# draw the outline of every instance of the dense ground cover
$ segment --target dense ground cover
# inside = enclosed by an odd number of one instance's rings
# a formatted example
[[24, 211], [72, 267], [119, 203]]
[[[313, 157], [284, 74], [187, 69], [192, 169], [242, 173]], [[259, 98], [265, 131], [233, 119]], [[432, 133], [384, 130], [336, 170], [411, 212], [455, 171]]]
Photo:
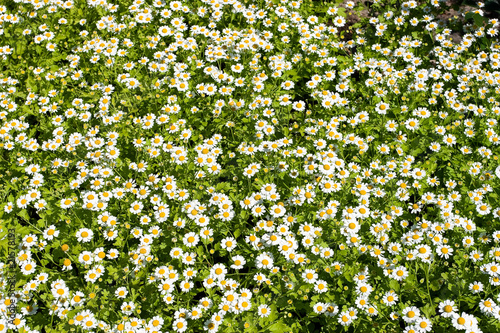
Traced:
[[0, 184], [2, 267], [0, 332], [338, 332], [496, 332], [500, 330], [500, 182], [498, 120], [500, 113], [500, 67], [499, 20], [486, 17], [481, 4], [451, 13], [449, 5], [441, 1], [381, 1], [365, 2], [195, 0], [191, 1], [102, 1], [18, 0], [0, 6], [0, 120]]

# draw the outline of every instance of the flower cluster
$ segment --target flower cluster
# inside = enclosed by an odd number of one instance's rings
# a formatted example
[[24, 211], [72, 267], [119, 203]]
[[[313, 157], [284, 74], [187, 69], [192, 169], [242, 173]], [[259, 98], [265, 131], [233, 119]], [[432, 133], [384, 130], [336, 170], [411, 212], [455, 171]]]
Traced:
[[[10, 6], [0, 5], [0, 151], [1, 224], [16, 230], [16, 293], [8, 295], [7, 275], [1, 274], [0, 331], [41, 332], [43, 327], [65, 332], [211, 332], [309, 332], [316, 323], [328, 330], [430, 332], [438, 328], [480, 333], [500, 331], [500, 234], [499, 167], [500, 65], [499, 20], [487, 18], [483, 3], [457, 11], [441, 0], [392, 2], [376, 0], [369, 7], [352, 1], [324, 7], [310, 0], [251, 1], [225, 0], [165, 1], [51, 0], [15, 1]], [[9, 313], [13, 302], [19, 311]]]

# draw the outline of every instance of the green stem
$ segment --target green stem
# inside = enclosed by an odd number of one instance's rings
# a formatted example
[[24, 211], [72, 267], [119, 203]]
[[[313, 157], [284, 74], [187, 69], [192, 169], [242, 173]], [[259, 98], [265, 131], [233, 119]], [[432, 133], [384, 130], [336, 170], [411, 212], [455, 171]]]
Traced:
[[430, 294], [429, 283], [429, 274], [430, 268], [432, 264], [429, 264], [427, 270], [424, 269], [426, 279], [426, 283], [427, 289], [429, 300], [434, 310], [434, 305]]

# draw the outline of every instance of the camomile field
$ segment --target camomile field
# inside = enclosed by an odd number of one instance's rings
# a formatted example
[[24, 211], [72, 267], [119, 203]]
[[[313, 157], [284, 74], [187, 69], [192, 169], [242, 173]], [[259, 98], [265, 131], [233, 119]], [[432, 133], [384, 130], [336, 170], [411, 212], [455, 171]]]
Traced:
[[0, 2], [0, 332], [41, 333], [195, 333], [210, 332], [233, 333], [353, 333], [500, 332], [500, 138], [499, 134], [500, 102], [500, 2], [366, 0], [362, 1], [288, 0], [14, 0]]

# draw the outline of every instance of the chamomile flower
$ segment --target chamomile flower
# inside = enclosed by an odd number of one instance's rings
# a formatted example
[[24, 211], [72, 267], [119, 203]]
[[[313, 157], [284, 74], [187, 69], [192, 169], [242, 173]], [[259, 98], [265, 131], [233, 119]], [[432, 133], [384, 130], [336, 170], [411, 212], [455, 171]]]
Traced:
[[175, 332], [177, 332], [181, 333], [186, 331], [188, 327], [188, 325], [187, 321], [183, 318], [179, 318], [175, 320], [174, 320], [172, 324], [172, 328], [173, 328]]
[[271, 214], [274, 218], [278, 218], [284, 216], [286, 213], [286, 208], [280, 205], [274, 205], [269, 208], [270, 215]]
[[432, 324], [430, 320], [424, 317], [419, 317], [415, 322], [415, 327], [417, 327], [418, 328], [420, 332], [428, 332], [432, 331]]
[[257, 310], [258, 315], [262, 318], [264, 318], [268, 317], [271, 313], [271, 309], [268, 305], [264, 304], [263, 304], [259, 306]]
[[397, 294], [393, 291], [391, 290], [385, 294], [382, 300], [387, 306], [391, 306], [396, 304], [396, 303], [399, 299]]
[[397, 266], [399, 267], [395, 267], [392, 273], [392, 278], [398, 281], [401, 281], [405, 279], [409, 276], [409, 273], [406, 267], [404, 266]]
[[239, 270], [243, 268], [246, 263], [246, 261], [244, 257], [240, 255], [237, 255], [232, 257], [233, 264], [230, 267], [236, 270]]
[[318, 280], [315, 282], [314, 289], [317, 293], [324, 293], [328, 291], [328, 285], [326, 281], [322, 280]]
[[420, 315], [420, 311], [417, 307], [411, 306], [407, 307], [402, 311], [402, 313], [403, 319], [408, 323], [414, 323], [419, 320]]
[[23, 262], [21, 267], [21, 271], [23, 274], [24, 275], [30, 275], [34, 273], [37, 265], [36, 262], [29, 260], [24, 262]]
[[350, 309], [339, 313], [337, 321], [343, 326], [349, 326], [356, 318], [357, 320], [357, 311], [353, 308]]
[[446, 300], [439, 303], [438, 308], [441, 313], [441, 317], [442, 316], [446, 318], [452, 317], [458, 310], [458, 308], [456, 306], [454, 301], [448, 300]]
[[183, 242], [185, 246], [190, 247], [196, 247], [199, 241], [199, 237], [196, 233], [192, 232], [188, 232], [183, 238]]
[[76, 232], [76, 236], [78, 241], [83, 243], [87, 243], [91, 241], [93, 237], [94, 234], [93, 231], [87, 228], [81, 228]]
[[236, 248], [237, 244], [236, 240], [232, 237], [225, 237], [221, 242], [221, 247], [229, 252], [230, 252]]
[[274, 261], [271, 254], [271, 257], [270, 255], [266, 253], [262, 253], [257, 257], [255, 262], [257, 267], [257, 268], [262, 269], [262, 268], [269, 269], [273, 267]]
[[482, 292], [484, 289], [484, 285], [480, 282], [476, 281], [474, 282], [469, 284], [469, 290], [474, 294], [476, 294]]
[[125, 298], [127, 296], [128, 292], [126, 288], [124, 287], [121, 287], [117, 288], [115, 292], [115, 296], [119, 298]]

